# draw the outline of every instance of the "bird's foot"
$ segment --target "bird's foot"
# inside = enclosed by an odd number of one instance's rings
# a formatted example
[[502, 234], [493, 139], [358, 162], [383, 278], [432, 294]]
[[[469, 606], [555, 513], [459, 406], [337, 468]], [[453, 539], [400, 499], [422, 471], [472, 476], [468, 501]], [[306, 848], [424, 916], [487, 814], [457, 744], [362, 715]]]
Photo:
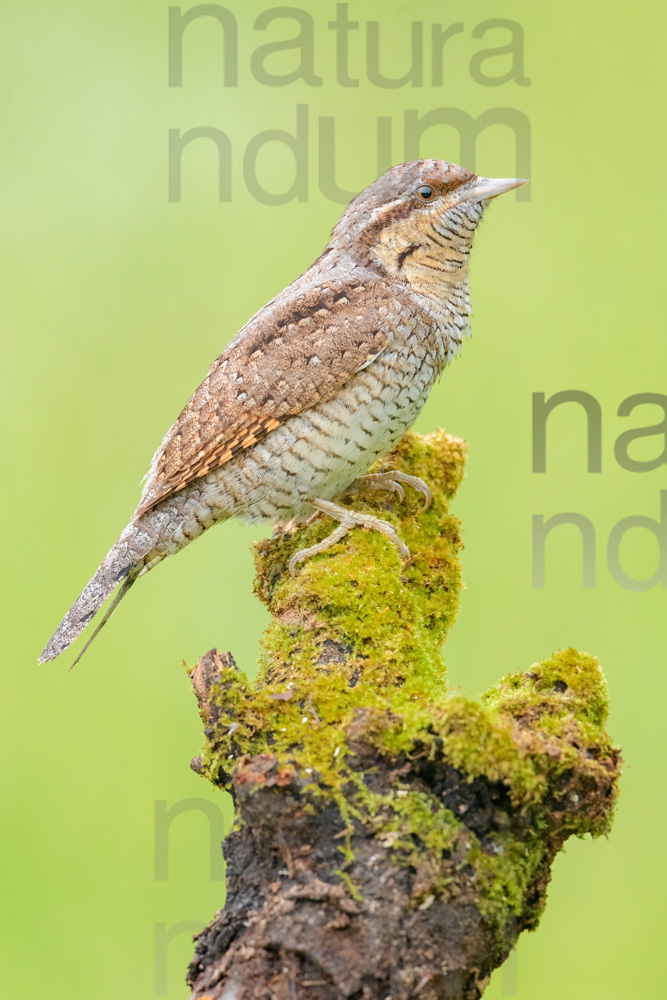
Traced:
[[428, 509], [432, 501], [432, 494], [427, 484], [422, 479], [397, 471], [393, 470], [385, 472], [365, 475], [354, 481], [346, 492], [351, 493], [366, 489], [395, 492], [402, 501], [405, 496], [401, 483], [409, 486], [421, 493], [425, 499], [424, 510]]
[[[397, 550], [402, 561], [407, 562], [411, 557], [409, 550], [390, 523], [372, 515], [358, 512], [348, 509], [326, 500], [315, 499], [311, 502], [318, 512], [327, 514], [339, 522], [339, 526], [320, 542], [312, 546], [297, 551], [292, 557], [289, 563], [289, 573], [294, 577], [297, 564], [329, 549], [344, 537], [351, 528], [359, 526], [378, 531], [390, 540]], [[414, 479], [408, 476], [402, 481]], [[414, 481], [420, 483], [420, 479]], [[401, 491], [401, 487], [396, 483]]]

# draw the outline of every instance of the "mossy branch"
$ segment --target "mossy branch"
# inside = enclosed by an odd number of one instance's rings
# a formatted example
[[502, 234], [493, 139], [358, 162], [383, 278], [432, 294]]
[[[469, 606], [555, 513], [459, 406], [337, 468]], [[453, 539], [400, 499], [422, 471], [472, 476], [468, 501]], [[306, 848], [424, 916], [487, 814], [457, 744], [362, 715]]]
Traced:
[[569, 649], [500, 682], [478, 702], [447, 691], [440, 650], [458, 611], [460, 532], [448, 506], [464, 474], [465, 443], [441, 432], [428, 436], [408, 435], [382, 465], [426, 480], [434, 499], [427, 511], [419, 494], [378, 503], [378, 493], [353, 502], [393, 522], [414, 556], [403, 568], [393, 547], [378, 533], [355, 530], [329, 553], [310, 559], [292, 579], [286, 571], [292, 553], [321, 539], [332, 527], [326, 519], [257, 545], [257, 592], [274, 616], [263, 638], [260, 677], [252, 684], [227, 654], [208, 653], [190, 673], [205, 724], [207, 744], [192, 767], [235, 797], [236, 825], [224, 844], [229, 876], [226, 907], [199, 937], [189, 977], [193, 998], [216, 1000], [380, 998], [478, 998], [523, 929], [537, 926], [553, 859], [568, 835], [601, 834], [609, 829], [619, 773], [620, 755], [606, 735], [607, 695], [596, 658]]

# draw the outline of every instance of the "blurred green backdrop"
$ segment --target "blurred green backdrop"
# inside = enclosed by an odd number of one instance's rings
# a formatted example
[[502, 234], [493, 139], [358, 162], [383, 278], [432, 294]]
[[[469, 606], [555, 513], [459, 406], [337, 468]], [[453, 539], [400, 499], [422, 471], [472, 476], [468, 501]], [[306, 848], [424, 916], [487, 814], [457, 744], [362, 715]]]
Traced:
[[[169, 838], [169, 872], [155, 871], [155, 803], [200, 799], [229, 815], [228, 804], [187, 768], [201, 741], [195, 705], [183, 667], [215, 644], [251, 668], [266, 615], [252, 595], [251, 543], [260, 530], [227, 524], [148, 576], [73, 674], [67, 658], [39, 669], [35, 660], [51, 632], [130, 516], [152, 451], [210, 363], [248, 317], [314, 260], [342, 209], [319, 191], [318, 118], [335, 118], [336, 183], [355, 192], [377, 175], [376, 119], [393, 120], [392, 161], [404, 159], [403, 114], [451, 106], [476, 116], [492, 108], [513, 108], [532, 124], [530, 202], [506, 195], [490, 208], [473, 257], [474, 338], [434, 391], [417, 430], [443, 425], [470, 442], [469, 474], [454, 507], [464, 524], [464, 591], [458, 625], [445, 653], [452, 682], [472, 693], [570, 643], [600, 656], [610, 684], [612, 736], [623, 746], [628, 766], [613, 834], [606, 842], [570, 842], [556, 863], [546, 913], [537, 932], [523, 937], [509, 965], [494, 976], [488, 997], [608, 999], [659, 993], [665, 871], [660, 834], [664, 827], [665, 590], [630, 592], [611, 579], [604, 551], [613, 524], [632, 514], [657, 518], [665, 468], [642, 474], [626, 472], [614, 461], [614, 440], [624, 429], [657, 421], [655, 407], [619, 419], [616, 408], [631, 393], [665, 391], [664, 276], [664, 5], [634, 4], [632, 18], [600, 3], [541, 4], [510, 0], [465, 5], [353, 0], [348, 12], [362, 27], [349, 35], [351, 88], [337, 82], [332, 2], [302, 3], [315, 21], [314, 68], [323, 83], [266, 87], [251, 75], [251, 54], [261, 44], [297, 34], [294, 19], [252, 28], [266, 4], [229, 2], [239, 26], [238, 87], [224, 86], [221, 27], [208, 17], [190, 25], [184, 38], [183, 87], [168, 87], [168, 8], [164, 2], [32, 2], [5, 6], [2, 15], [2, 328], [1, 401], [4, 438], [1, 725], [2, 746], [3, 994], [31, 998], [183, 997], [191, 925], [204, 924], [222, 902], [223, 882], [210, 880], [208, 819], [196, 810], [175, 818]], [[270, 206], [251, 196], [243, 179], [243, 155], [252, 137], [267, 129], [295, 130], [297, 104], [308, 106], [308, 198]], [[583, 389], [598, 399], [603, 411], [603, 472], [587, 474], [584, 413], [571, 403], [550, 418], [546, 475], [531, 470], [531, 394]], [[548, 542], [545, 588], [531, 585], [531, 518], [568, 511], [585, 514], [597, 530], [597, 586], [582, 589], [580, 540], [574, 528], [559, 528]], [[181, 202], [168, 202], [168, 130], [221, 128], [232, 141], [232, 197], [218, 202], [215, 148], [201, 139], [185, 149]], [[409, 71], [410, 21], [425, 25], [424, 86], [380, 87], [369, 80], [364, 50], [368, 20], [380, 20], [380, 69], [395, 78]], [[515, 175], [514, 139], [508, 127], [496, 124], [478, 137], [475, 167], [491, 177]], [[294, 168], [285, 148], [273, 145], [257, 156], [259, 182], [275, 193], [290, 188]], [[621, 553], [629, 573], [649, 577], [657, 562], [656, 541], [639, 530], [625, 540]], [[523, 78], [515, 55], [497, 53], [471, 68], [474, 54], [508, 44], [511, 28], [475, 27], [494, 18], [510, 19], [526, 32]], [[421, 155], [460, 160], [459, 135], [444, 125], [423, 136]], [[444, 48], [442, 85], [432, 86], [430, 24], [461, 24]], [[265, 69], [286, 75], [299, 64], [296, 49], [267, 58]], [[636, 458], [660, 454], [655, 437], [635, 447]], [[167, 948], [164, 935], [186, 921]]]

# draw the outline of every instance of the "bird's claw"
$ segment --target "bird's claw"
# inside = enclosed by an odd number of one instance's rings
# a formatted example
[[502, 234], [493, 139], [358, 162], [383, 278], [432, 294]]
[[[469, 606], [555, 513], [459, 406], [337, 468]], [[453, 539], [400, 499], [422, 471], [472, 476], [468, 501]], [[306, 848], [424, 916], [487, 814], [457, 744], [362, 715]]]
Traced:
[[290, 560], [288, 567], [289, 574], [294, 576], [297, 564], [309, 558], [329, 549], [344, 537], [351, 528], [359, 526], [378, 531], [390, 540], [397, 550], [403, 564], [411, 559], [410, 551], [390, 523], [373, 515], [357, 512], [340, 506], [330, 501], [316, 499], [311, 501], [318, 511], [329, 515], [339, 522], [338, 526], [324, 539], [312, 546], [297, 551]]
[[401, 485], [402, 483], [411, 487], [422, 494], [425, 499], [424, 510], [428, 509], [432, 501], [432, 494], [427, 484], [419, 478], [394, 470], [386, 472], [369, 474], [361, 477], [354, 482], [350, 488], [349, 492], [365, 489], [390, 491], [396, 493], [402, 502], [405, 497], [405, 493]]

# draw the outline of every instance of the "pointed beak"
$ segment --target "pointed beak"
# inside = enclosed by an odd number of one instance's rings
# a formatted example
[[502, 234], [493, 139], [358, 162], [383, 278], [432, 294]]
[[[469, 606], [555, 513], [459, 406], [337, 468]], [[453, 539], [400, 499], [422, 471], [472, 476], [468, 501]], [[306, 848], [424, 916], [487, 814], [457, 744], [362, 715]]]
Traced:
[[468, 200], [483, 201], [493, 198], [501, 194], [519, 187], [528, 182], [526, 179], [496, 179], [479, 177], [468, 186], [462, 188], [460, 194], [455, 203], [455, 205]]

